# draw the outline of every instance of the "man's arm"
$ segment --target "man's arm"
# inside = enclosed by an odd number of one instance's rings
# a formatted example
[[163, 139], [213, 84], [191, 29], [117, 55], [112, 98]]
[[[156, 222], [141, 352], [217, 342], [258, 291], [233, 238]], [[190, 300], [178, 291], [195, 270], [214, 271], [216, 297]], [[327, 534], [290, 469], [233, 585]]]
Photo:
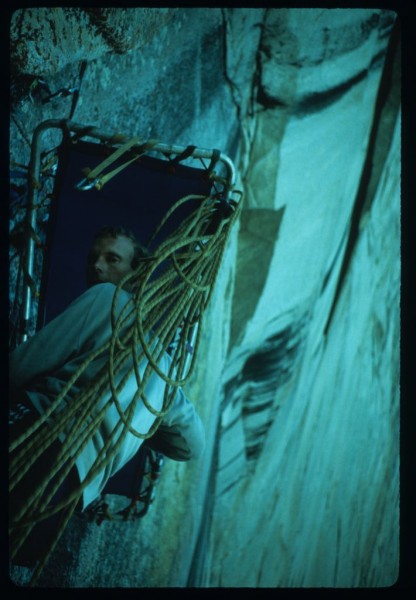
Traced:
[[[9, 363], [9, 380], [11, 390], [24, 387], [28, 382], [46, 373], [52, 372], [78, 353], [81, 347], [86, 345], [90, 337], [103, 326], [108, 328], [110, 324], [110, 314], [112, 299], [116, 287], [112, 284], [103, 284], [91, 288], [74, 301], [66, 310], [54, 319], [32, 337], [18, 347], [10, 354]], [[127, 298], [120, 294], [120, 308]]]
[[194, 407], [185, 395], [180, 387], [178, 389], [175, 399], [171, 408], [154, 435], [146, 441], [148, 446], [170, 458], [179, 461], [187, 461], [201, 456], [205, 447], [205, 434], [203, 425]]

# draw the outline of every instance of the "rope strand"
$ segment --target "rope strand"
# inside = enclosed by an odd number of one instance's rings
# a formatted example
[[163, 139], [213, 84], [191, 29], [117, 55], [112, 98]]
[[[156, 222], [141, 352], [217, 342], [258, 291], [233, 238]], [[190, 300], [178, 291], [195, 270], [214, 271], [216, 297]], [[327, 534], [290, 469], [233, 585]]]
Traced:
[[[37, 484], [10, 523], [12, 556], [18, 551], [34, 524], [64, 508], [62, 524], [49, 550], [35, 571], [32, 582], [36, 581], [42, 569], [82, 496], [83, 491], [115, 458], [127, 435], [131, 434], [144, 440], [153, 435], [172, 406], [178, 386], [183, 386], [192, 374], [199, 348], [203, 315], [211, 296], [231, 229], [239, 214], [239, 204], [230, 201], [231, 214], [222, 220], [215, 232], [207, 233], [217, 201], [212, 197], [189, 195], [179, 200], [168, 212], [151, 238], [155, 239], [167, 221], [181, 205], [196, 199], [200, 202], [199, 206], [157, 249], [151, 257], [143, 260], [135, 271], [124, 278], [115, 290], [111, 312], [112, 333], [110, 339], [86, 358], [42, 416], [10, 445], [10, 490], [14, 489], [34, 464], [59, 436], [61, 446], [51, 471]], [[111, 406], [115, 407], [119, 416], [119, 421], [108, 436], [82, 483], [57, 505], [50, 507], [51, 499], [89, 442], [93, 440]], [[165, 383], [165, 391], [160, 409], [151, 405], [145, 393], [150, 376], [158, 375]], [[148, 431], [139, 432], [131, 424], [139, 401], [156, 418]], [[93, 382], [84, 388], [79, 382], [92, 361], [101, 357], [104, 362]], [[158, 364], [179, 331], [179, 337], [168, 373], [163, 372]], [[127, 382], [134, 375], [138, 389], [126, 408], [122, 407], [121, 394]], [[127, 283], [137, 286], [131, 297], [121, 309], [117, 310], [120, 291]], [[196, 333], [191, 357], [187, 349], [191, 332]]]

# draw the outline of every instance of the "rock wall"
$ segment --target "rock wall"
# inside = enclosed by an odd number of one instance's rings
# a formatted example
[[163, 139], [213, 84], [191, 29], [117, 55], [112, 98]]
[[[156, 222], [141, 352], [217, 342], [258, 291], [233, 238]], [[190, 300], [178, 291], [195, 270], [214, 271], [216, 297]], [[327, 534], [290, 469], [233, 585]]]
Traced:
[[[47, 587], [372, 587], [392, 585], [398, 574], [400, 199], [400, 50], [393, 12], [369, 9], [100, 9], [32, 8], [15, 12], [11, 20], [13, 75], [12, 81], [11, 160], [28, 163], [30, 137], [36, 125], [47, 118], [66, 118], [70, 113], [73, 94], [59, 95], [44, 104], [45, 82], [51, 91], [79, 86], [80, 63], [87, 63], [73, 120], [120, 132], [180, 144], [219, 148], [231, 156], [238, 169], [238, 187], [244, 191], [243, 212], [228, 247], [205, 323], [197, 368], [186, 390], [200, 411], [208, 435], [205, 457], [190, 464], [166, 463], [152, 511], [138, 523], [91, 525], [75, 517], [38, 584]], [[27, 581], [26, 569], [14, 569], [11, 576], [19, 585]], [[12, 230], [20, 223], [17, 209], [12, 217]]]

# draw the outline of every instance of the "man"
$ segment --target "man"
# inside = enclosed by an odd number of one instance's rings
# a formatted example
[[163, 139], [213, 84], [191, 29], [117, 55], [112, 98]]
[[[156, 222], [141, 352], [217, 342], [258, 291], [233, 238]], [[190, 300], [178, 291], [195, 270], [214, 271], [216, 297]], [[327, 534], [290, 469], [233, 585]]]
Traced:
[[88, 256], [87, 263], [87, 283], [89, 287], [98, 283], [103, 283], [108, 282], [117, 285], [122, 279], [126, 275], [136, 269], [141, 258], [149, 256], [147, 249], [141, 246], [133, 234], [124, 228], [104, 227], [97, 232]]
[[[10, 357], [10, 387], [12, 394], [11, 438], [15, 439], [19, 433], [47, 410], [89, 355], [99, 349], [110, 338], [112, 331], [110, 315], [116, 286], [127, 275], [133, 272], [142, 258], [148, 255], [129, 231], [119, 228], [104, 228], [97, 233], [88, 256], [87, 273], [88, 290], [72, 303], [65, 311], [12, 353]], [[201, 456], [204, 448], [204, 431], [200, 418], [182, 390], [178, 388], [171, 408], [149, 442], [152, 447], [175, 460], [187, 460]], [[101, 423], [77, 459], [74, 468], [61, 489], [66, 492], [85, 480], [97, 457], [104, 447], [120, 419], [119, 413], [113, 403], [107, 410]], [[83, 490], [81, 508], [84, 509], [101, 494], [111, 477], [118, 473], [137, 453], [144, 439], [128, 433], [123, 443], [108, 463]], [[81, 389], [93, 383], [108, 361], [108, 351], [96, 356], [66, 393], [65, 400], [67, 405], [74, 401]], [[146, 397], [153, 409], [161, 411], [166, 382], [154, 372], [146, 385]], [[36, 483], [36, 469], [42, 471], [57, 451], [56, 444], [46, 458], [36, 465], [24, 484], [17, 488], [11, 500], [11, 511], [15, 510], [27, 490]], [[148, 432], [155, 420], [155, 415], [139, 400], [130, 427], [142, 433]], [[39, 554], [38, 544], [50, 538], [40, 530], [42, 522], [33, 541], [29, 539], [20, 561], [36, 559]], [[137, 389], [137, 381], [133, 373], [120, 392], [118, 399], [123, 411], [127, 410]], [[117, 316], [129, 300], [130, 294], [122, 289], [119, 295], [116, 310]], [[168, 375], [171, 359], [166, 353], [158, 363], [159, 369]], [[111, 397], [109, 389], [97, 400], [96, 411]], [[118, 382], [130, 371], [131, 363], [126, 364], [118, 375]], [[55, 503], [63, 496], [60, 489]], [[58, 526], [55, 518], [51, 528]]]

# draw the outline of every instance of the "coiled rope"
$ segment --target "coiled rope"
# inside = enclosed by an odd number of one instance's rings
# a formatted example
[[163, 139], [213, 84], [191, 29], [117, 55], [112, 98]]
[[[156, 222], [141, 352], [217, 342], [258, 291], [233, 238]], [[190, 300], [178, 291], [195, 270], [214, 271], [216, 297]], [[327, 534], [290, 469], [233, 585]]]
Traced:
[[[109, 340], [86, 358], [45, 413], [10, 445], [9, 490], [13, 490], [41, 456], [58, 438], [59, 434], [65, 433], [53, 465], [48, 473], [25, 499], [10, 525], [11, 561], [36, 524], [63, 509], [61, 526], [48, 550], [38, 564], [32, 576], [31, 585], [35, 583], [79, 502], [84, 489], [110, 462], [120, 449], [128, 433], [142, 439], [152, 436], [171, 407], [178, 386], [183, 386], [192, 374], [199, 348], [201, 327], [205, 310], [210, 300], [230, 231], [239, 214], [241, 204], [232, 199], [228, 201], [228, 214], [223, 215], [214, 232], [209, 229], [213, 219], [221, 208], [221, 200], [213, 196], [201, 196], [189, 195], [176, 202], [151, 238], [154, 239], [174, 212], [183, 204], [198, 199], [198, 209], [185, 219], [176, 230], [163, 241], [152, 255], [143, 259], [136, 270], [122, 279], [115, 291], [111, 314], [112, 334]], [[54, 506], [50, 506], [50, 501], [101, 424], [106, 413], [112, 405], [116, 407], [120, 418], [83, 481], [70, 495]], [[103, 353], [107, 354], [106, 364], [91, 383], [79, 391], [70, 403], [66, 399], [69, 391], [75, 389], [79, 379], [91, 362]], [[166, 382], [162, 407], [159, 411], [149, 403], [145, 392], [147, 383], [152, 373], [156, 373]], [[156, 418], [149, 431], [138, 431], [130, 424], [140, 400]], [[133, 373], [136, 379], [137, 389], [127, 409], [123, 410], [119, 398], [121, 391]], [[172, 362], [168, 373], [164, 373], [157, 365], [179, 330], [179, 341], [171, 354]], [[128, 283], [135, 290], [117, 317], [116, 311], [120, 290]], [[195, 329], [194, 351], [189, 364], [188, 339]], [[133, 364], [120, 380], [120, 372], [128, 359]], [[110, 388], [111, 396], [108, 401], [103, 402], [103, 396]]]

